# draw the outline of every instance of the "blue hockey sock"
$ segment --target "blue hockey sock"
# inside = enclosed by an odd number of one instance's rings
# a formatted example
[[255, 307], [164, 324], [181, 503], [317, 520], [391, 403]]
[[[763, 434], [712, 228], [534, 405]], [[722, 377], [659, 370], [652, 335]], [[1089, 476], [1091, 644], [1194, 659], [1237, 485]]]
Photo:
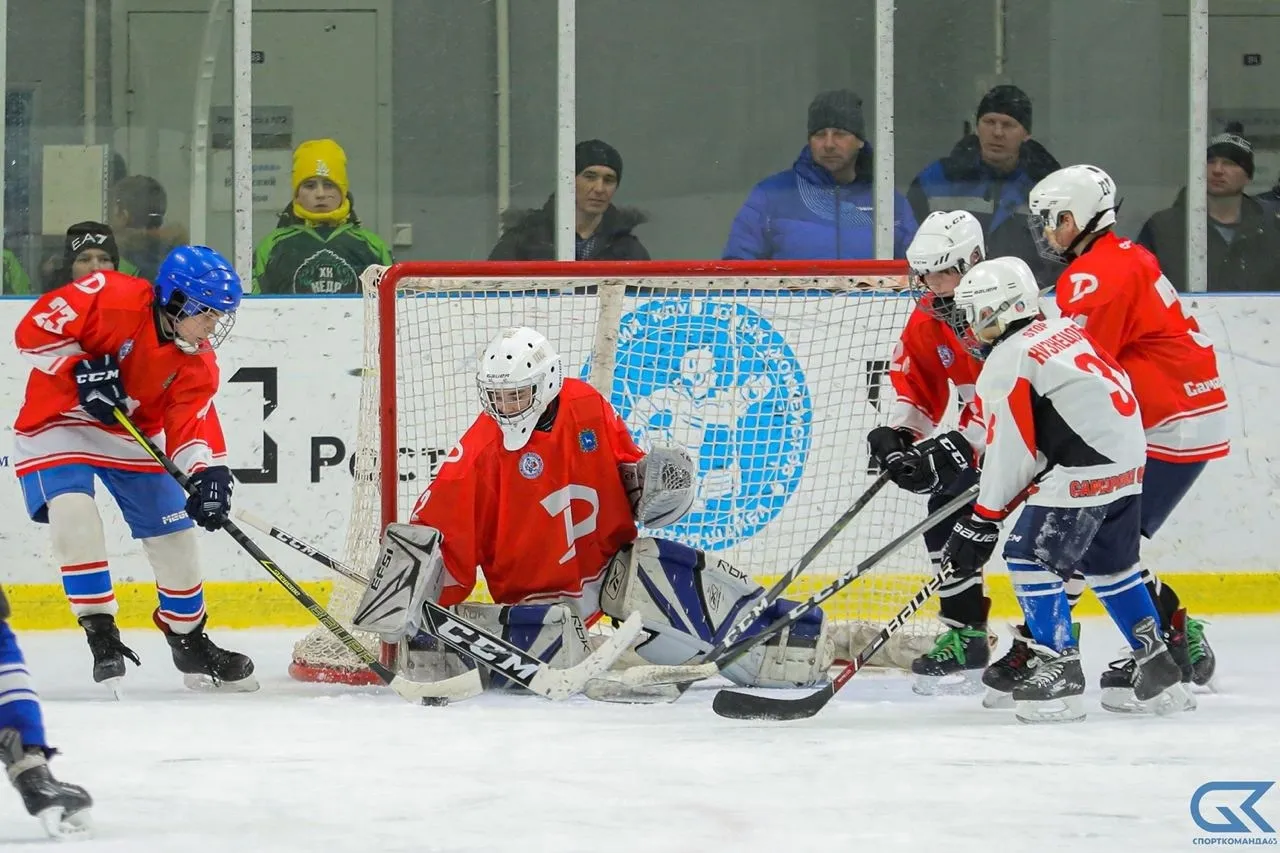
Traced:
[[1077, 644], [1072, 633], [1070, 606], [1064, 583], [1058, 575], [1035, 563], [1009, 559], [1007, 563], [1014, 590], [1024, 614], [1027, 627], [1035, 642], [1060, 652]]
[[12, 727], [18, 730], [26, 746], [47, 746], [40, 706], [15, 635], [6, 621], [0, 619], [0, 728]]
[[1088, 576], [1090, 585], [1105, 608], [1132, 648], [1136, 650], [1142, 647], [1133, 631], [1134, 626], [1149, 615], [1159, 627], [1161, 622], [1150, 593], [1145, 585], [1140, 568], [1136, 565], [1115, 574]]

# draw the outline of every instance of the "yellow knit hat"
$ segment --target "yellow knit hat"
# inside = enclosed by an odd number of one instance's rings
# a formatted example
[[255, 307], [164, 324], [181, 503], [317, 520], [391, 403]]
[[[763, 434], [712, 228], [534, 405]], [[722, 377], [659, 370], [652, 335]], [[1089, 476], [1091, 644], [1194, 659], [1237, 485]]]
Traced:
[[315, 213], [304, 210], [294, 201], [294, 211], [299, 217], [313, 221], [341, 222], [349, 216], [350, 206], [348, 195], [349, 186], [345, 151], [337, 142], [331, 139], [307, 140], [298, 145], [293, 154], [292, 186], [295, 197], [299, 186], [305, 181], [314, 177], [325, 177], [339, 187], [344, 197], [342, 205], [336, 210], [328, 213]]

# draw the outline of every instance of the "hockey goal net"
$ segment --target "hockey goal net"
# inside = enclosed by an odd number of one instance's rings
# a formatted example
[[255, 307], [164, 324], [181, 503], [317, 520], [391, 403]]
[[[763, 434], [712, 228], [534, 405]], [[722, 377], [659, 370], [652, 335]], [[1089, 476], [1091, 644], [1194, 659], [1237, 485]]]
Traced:
[[[489, 341], [505, 327], [525, 325], [543, 332], [563, 358], [566, 375], [582, 377], [612, 400], [642, 448], [655, 440], [677, 441], [692, 452], [700, 472], [697, 500], [686, 518], [656, 534], [707, 550], [770, 584], [805, 552], [874, 480], [864, 440], [869, 429], [885, 422], [895, 396], [888, 378], [889, 358], [912, 307], [902, 262], [810, 262], [440, 263], [408, 262], [364, 271], [365, 357], [347, 555], [349, 563], [366, 571], [376, 559], [382, 526], [404, 520], [450, 449], [480, 412], [475, 380], [478, 356]], [[908, 600], [930, 571], [922, 542], [914, 542], [827, 604], [841, 656], [855, 654]], [[794, 585], [789, 594], [803, 598], [889, 541], [925, 514], [924, 499], [886, 487]], [[372, 675], [319, 627], [296, 644], [290, 671], [298, 679], [367, 684]], [[937, 627], [931, 616], [917, 615], [876, 663], [901, 667], [930, 646]], [[348, 621], [361, 590], [339, 578], [328, 608], [339, 621]], [[378, 651], [378, 638], [364, 634], [362, 641]], [[560, 524], [544, 518], [549, 534]]]

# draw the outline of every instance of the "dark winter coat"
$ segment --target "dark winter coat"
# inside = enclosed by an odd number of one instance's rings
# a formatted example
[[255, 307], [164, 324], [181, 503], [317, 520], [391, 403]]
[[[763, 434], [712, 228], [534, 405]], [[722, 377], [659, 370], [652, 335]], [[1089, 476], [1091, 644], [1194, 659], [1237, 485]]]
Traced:
[[907, 196], [916, 217], [921, 221], [932, 211], [965, 210], [973, 214], [982, 225], [986, 241], [987, 257], [1016, 256], [1027, 262], [1044, 284], [1051, 283], [1061, 270], [1061, 266], [1050, 266], [1041, 258], [1029, 228], [1028, 196], [1034, 185], [1061, 166], [1058, 161], [1034, 139], [1028, 139], [1022, 144], [1017, 165], [1012, 172], [1002, 174], [982, 160], [979, 141], [975, 133], [959, 141], [948, 155], [925, 167], [910, 184]]
[[[856, 180], [847, 184], [838, 184], [828, 170], [813, 161], [810, 147], [806, 145], [790, 168], [774, 174], [757, 183], [734, 218], [722, 255], [723, 259], [871, 259], [875, 258], [872, 183], [873, 156], [869, 144], [861, 149], [855, 162]], [[903, 195], [894, 193], [894, 257], [903, 258], [918, 225]]]
[[[1211, 219], [1207, 228], [1208, 290], [1214, 292], [1239, 292], [1280, 291], [1280, 218], [1254, 198], [1245, 194], [1242, 201], [1241, 220], [1229, 245]], [[1186, 192], [1184, 187], [1179, 193], [1173, 206], [1152, 215], [1139, 233], [1138, 241], [1156, 255], [1166, 276], [1178, 290], [1186, 291], [1188, 278], [1187, 265]]]
[[[555, 260], [555, 198], [553, 194], [542, 208], [509, 211], [503, 215], [503, 234], [489, 254], [488, 260], [508, 261]], [[576, 259], [604, 261], [627, 260], [650, 260], [650, 254], [631, 230], [648, 220], [643, 212], [630, 208], [621, 208], [610, 205], [605, 212], [597, 229], [589, 238], [576, 238]]]

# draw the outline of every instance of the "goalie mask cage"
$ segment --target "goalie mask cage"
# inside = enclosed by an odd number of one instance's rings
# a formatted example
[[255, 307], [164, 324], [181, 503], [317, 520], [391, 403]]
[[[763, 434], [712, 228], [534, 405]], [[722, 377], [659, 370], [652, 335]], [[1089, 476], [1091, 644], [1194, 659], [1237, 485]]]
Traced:
[[[674, 539], [732, 563], [768, 586], [803, 554], [874, 480], [865, 439], [869, 429], [886, 422], [895, 398], [888, 376], [889, 360], [911, 309], [904, 262], [656, 262], [402, 263], [363, 272], [365, 355], [346, 558], [366, 572], [376, 559], [382, 527], [391, 521], [404, 521], [446, 455], [481, 411], [476, 381], [477, 359], [489, 341], [509, 326], [530, 326], [545, 335], [562, 358], [566, 375], [587, 380], [613, 402], [643, 449], [656, 440], [678, 442], [689, 449], [699, 470], [697, 500], [683, 520], [651, 534]], [[912, 543], [826, 604], [841, 658], [855, 655], [932, 573], [922, 541]], [[804, 598], [926, 515], [925, 500], [889, 485], [789, 588], [788, 597]], [[295, 645], [290, 673], [301, 680], [372, 683], [377, 679], [319, 626]], [[938, 626], [931, 617], [916, 616], [874, 663], [906, 669], [911, 658], [930, 648]], [[361, 589], [339, 577], [328, 607], [347, 626]], [[545, 524], [549, 535], [564, 535], [565, 524], [530, 506], [527, 524]], [[357, 632], [362, 642], [379, 652], [378, 638]], [[391, 664], [393, 648], [382, 646], [380, 655]], [[583, 451], [590, 452], [594, 437], [583, 435]], [[488, 600], [481, 585], [475, 597]]]

